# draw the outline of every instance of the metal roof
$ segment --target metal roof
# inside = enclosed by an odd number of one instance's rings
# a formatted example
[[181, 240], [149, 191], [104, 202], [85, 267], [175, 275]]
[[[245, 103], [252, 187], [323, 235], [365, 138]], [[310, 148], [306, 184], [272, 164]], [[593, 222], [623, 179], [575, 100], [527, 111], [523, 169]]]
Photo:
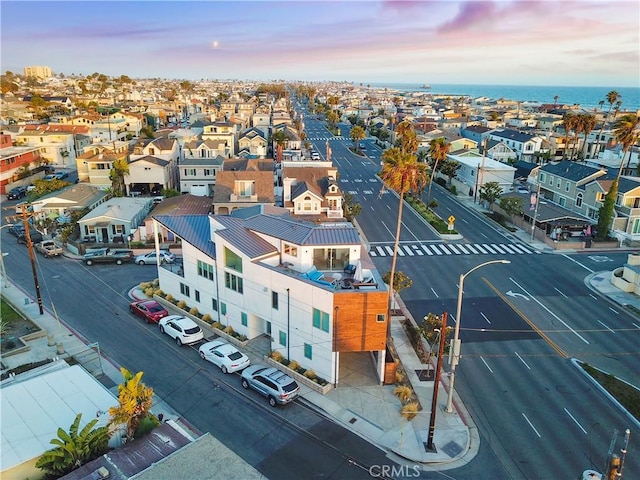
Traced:
[[227, 241], [245, 255], [251, 259], [278, 252], [277, 248], [259, 236], [247, 229], [244, 220], [228, 216], [215, 216], [215, 220], [225, 227], [226, 229], [216, 230], [216, 234]]
[[603, 169], [591, 167], [587, 165], [566, 160], [555, 164], [549, 163], [541, 167], [540, 171], [553, 175], [577, 182], [595, 175], [599, 173], [604, 174], [604, 170]]
[[160, 215], [152, 217], [165, 227], [177, 235], [185, 241], [212, 258], [216, 258], [215, 244], [211, 240], [211, 231], [209, 215], [187, 215], [181, 216]]
[[317, 224], [293, 219], [267, 215], [257, 215], [246, 220], [245, 225], [248, 228], [269, 236], [300, 245], [331, 245], [360, 244], [360, 238], [355, 227], [351, 224], [346, 222], [338, 224]]

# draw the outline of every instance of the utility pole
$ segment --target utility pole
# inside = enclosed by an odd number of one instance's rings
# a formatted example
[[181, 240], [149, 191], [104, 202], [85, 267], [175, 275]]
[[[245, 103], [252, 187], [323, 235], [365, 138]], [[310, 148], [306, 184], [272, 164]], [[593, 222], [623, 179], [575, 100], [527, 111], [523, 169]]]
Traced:
[[474, 192], [475, 194], [474, 199], [474, 203], [478, 203], [475, 200], [479, 198], [478, 190], [483, 187], [483, 175], [486, 155], [487, 147], [487, 142], [488, 138], [486, 136], [483, 142], [483, 148], [482, 161], [481, 166], [479, 165], [478, 171], [476, 177], [476, 187]]
[[442, 322], [440, 334], [439, 350], [434, 381], [434, 387], [432, 399], [431, 411], [428, 435], [428, 439], [426, 449], [431, 452], [437, 452], [436, 448], [433, 442], [433, 438], [435, 430], [435, 424], [437, 408], [437, 398], [441, 373], [442, 359], [443, 358], [446, 335], [447, 312], [445, 311], [442, 316]]
[[30, 226], [28, 222], [27, 209], [31, 204], [24, 204], [22, 208], [22, 218], [25, 231], [25, 240], [27, 244], [30, 259], [34, 281], [36, 296], [40, 314], [43, 315], [44, 313], [43, 305], [37, 273], [35, 261], [35, 256], [33, 248], [33, 243], [30, 236]]
[[534, 214], [532, 222], [531, 231], [531, 235], [530, 242], [533, 243], [534, 239], [538, 209], [540, 201], [540, 193], [541, 185], [538, 179], [538, 186], [535, 198], [535, 207]]

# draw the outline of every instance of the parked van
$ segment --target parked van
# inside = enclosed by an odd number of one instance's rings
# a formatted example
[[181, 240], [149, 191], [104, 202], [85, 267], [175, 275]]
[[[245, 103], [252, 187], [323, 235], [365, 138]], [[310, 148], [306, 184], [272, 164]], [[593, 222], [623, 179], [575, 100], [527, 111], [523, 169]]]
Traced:
[[[43, 236], [39, 231], [35, 230], [30, 230], [29, 233], [31, 240], [32, 244], [36, 244], [42, 242], [43, 240]], [[26, 246], [27, 242], [26, 233], [22, 233], [22, 234], [18, 236], [17, 241], [20, 244], [25, 244]]]

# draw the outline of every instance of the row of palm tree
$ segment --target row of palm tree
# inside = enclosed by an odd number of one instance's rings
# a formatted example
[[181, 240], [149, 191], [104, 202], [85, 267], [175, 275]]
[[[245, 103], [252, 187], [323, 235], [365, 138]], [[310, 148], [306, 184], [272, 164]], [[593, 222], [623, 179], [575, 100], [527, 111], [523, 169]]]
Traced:
[[[582, 113], [576, 114], [569, 112], [563, 116], [563, 123], [565, 131], [564, 143], [565, 147], [563, 154], [563, 160], [565, 159], [574, 160], [574, 153], [577, 161], [578, 153], [576, 150], [578, 143], [578, 138], [580, 134], [584, 134], [584, 140], [581, 154], [584, 159], [586, 155], [586, 149], [588, 144], [587, 139], [589, 135], [597, 125], [596, 117], [592, 114], [588, 113]], [[573, 141], [568, 157], [567, 154], [567, 146], [570, 132], [573, 132]]]

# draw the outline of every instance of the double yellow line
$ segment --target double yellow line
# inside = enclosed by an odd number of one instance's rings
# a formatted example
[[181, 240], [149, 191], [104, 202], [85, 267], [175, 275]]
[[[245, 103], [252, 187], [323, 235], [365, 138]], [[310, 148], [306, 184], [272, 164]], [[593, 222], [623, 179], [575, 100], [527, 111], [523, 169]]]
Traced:
[[535, 323], [533, 322], [523, 313], [500, 291], [490, 282], [483, 276], [482, 279], [495, 293], [499, 297], [536, 332], [537, 333], [562, 357], [567, 358], [570, 356], [549, 338], [543, 331], [539, 329]]

